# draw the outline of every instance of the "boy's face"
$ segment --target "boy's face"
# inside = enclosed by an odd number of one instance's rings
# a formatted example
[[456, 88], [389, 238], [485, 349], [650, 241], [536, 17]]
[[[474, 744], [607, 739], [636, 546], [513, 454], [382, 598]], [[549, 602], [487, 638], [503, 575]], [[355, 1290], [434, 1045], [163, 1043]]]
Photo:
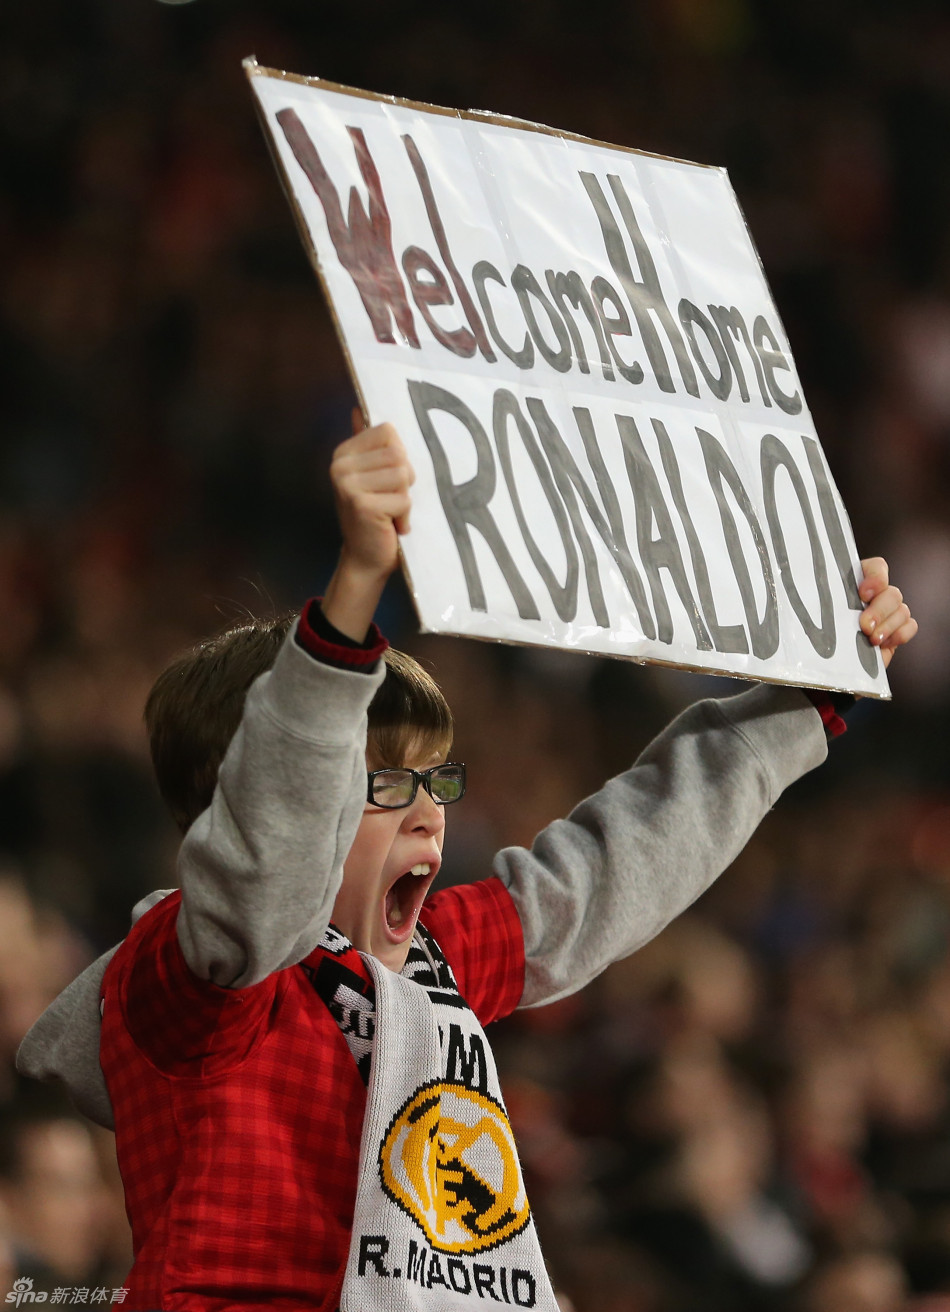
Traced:
[[[420, 784], [411, 806], [398, 809], [384, 809], [366, 803], [360, 825], [344, 865], [343, 880], [333, 908], [332, 923], [361, 951], [372, 955], [397, 974], [405, 964], [419, 911], [440, 866], [445, 823], [443, 807], [435, 802]], [[439, 755], [424, 761], [406, 762], [419, 771], [442, 762]]]

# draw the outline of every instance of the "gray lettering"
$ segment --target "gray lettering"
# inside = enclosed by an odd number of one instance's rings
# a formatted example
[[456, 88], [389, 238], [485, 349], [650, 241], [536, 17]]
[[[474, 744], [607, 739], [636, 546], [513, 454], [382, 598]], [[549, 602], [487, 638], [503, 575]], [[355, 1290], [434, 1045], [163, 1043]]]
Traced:
[[676, 507], [684, 526], [703, 614], [710, 631], [716, 650], [722, 653], [748, 653], [748, 642], [742, 625], [723, 626], [719, 623], [704, 553], [689, 511], [673, 446], [666, 429], [661, 421], [654, 419], [652, 423], [659, 447], [662, 462]]
[[677, 324], [664, 299], [655, 264], [621, 180], [618, 175], [608, 175], [608, 181], [635, 252], [640, 273], [640, 281], [634, 277], [622, 236], [598, 179], [592, 174], [581, 171], [580, 176], [599, 220], [609, 261], [630, 302], [658, 385], [665, 392], [675, 392], [675, 388], [665, 353], [651, 315], [659, 321], [673, 350], [686, 391], [697, 397], [699, 393], [694, 370]]
[[761, 360], [769, 392], [781, 409], [787, 414], [799, 414], [802, 409], [802, 398], [797, 390], [791, 396], [781, 391], [774, 377], [775, 371], [779, 369], [791, 372], [791, 368], [774, 333], [765, 318], [760, 314], [753, 323], [753, 340]]
[[590, 369], [583, 339], [572, 314], [568, 308], [568, 302], [575, 308], [583, 309], [597, 342], [604, 378], [610, 380], [614, 377], [603, 326], [589, 291], [576, 271], [558, 272], [548, 269], [544, 274], [550, 293], [562, 316], [571, 338], [575, 358], [581, 373], [589, 373]]
[[[521, 411], [516, 397], [506, 389], [499, 389], [495, 392], [493, 408], [493, 430], [496, 447], [519, 527], [532, 560], [543, 580], [560, 619], [568, 623], [576, 617], [579, 569], [577, 554], [566, 511], [552, 479], [551, 472], [537, 443], [533, 431]], [[516, 485], [508, 440], [508, 422], [513, 418], [521, 440], [529, 456], [554, 517], [567, 560], [567, 575], [565, 583], [561, 585], [530, 531]]]
[[741, 399], [745, 402], [750, 401], [750, 395], [733, 338], [742, 340], [754, 369], [762, 401], [766, 406], [771, 407], [772, 403], [766, 384], [759, 356], [752, 343], [746, 324], [739, 310], [734, 306], [730, 308], [710, 304], [707, 308], [719, 332], [737, 381]]
[[[812, 475], [815, 482], [822, 518], [850, 609], [860, 611], [863, 607], [858, 588], [858, 584], [842, 526], [840, 521], [819, 445], [814, 439], [803, 436], [803, 442]], [[855, 635], [857, 653], [861, 664], [867, 674], [874, 678], [878, 672], [878, 653], [866, 635], [859, 630]]]
[[[823, 550], [802, 476], [790, 452], [776, 436], [768, 434], [763, 437], [760, 452], [765, 507], [776, 558], [785, 589], [795, 613], [815, 651], [826, 659], [835, 653], [836, 646], [835, 616]], [[800, 505], [809, 541], [814, 574], [819, 593], [820, 621], [816, 625], [809, 613], [795, 583], [783, 528], [779, 517], [775, 493], [775, 478], [779, 466], [787, 471]]]
[[[714, 325], [698, 307], [684, 297], [679, 303], [679, 316], [692, 354], [702, 373], [707, 384], [717, 399], [727, 400], [732, 386], [732, 369], [726, 349]], [[713, 374], [696, 339], [694, 324], [701, 329], [716, 359], [718, 374]]]
[[509, 345], [501, 335], [484, 283], [489, 279], [503, 286], [507, 285], [501, 273], [489, 261], [479, 261], [473, 268], [472, 275], [480, 305], [491, 335], [496, 344], [506, 357], [519, 368], [524, 369], [530, 368], [534, 361], [534, 350], [530, 336], [526, 331], [522, 350], [517, 350]]
[[602, 627], [609, 627], [610, 621], [601, 587], [595, 554], [577, 503], [578, 494], [587, 514], [615, 562], [636, 608], [641, 626], [646, 636], [653, 639], [656, 632], [642, 580], [627, 545], [619, 501], [599, 449], [589, 411], [579, 407], [574, 409], [575, 418], [603, 505], [602, 510], [542, 402], [530, 397], [526, 403], [568, 514], [583, 557], [589, 595], [596, 622]]
[[[635, 361], [628, 365], [622, 360], [613, 339], [619, 336], [632, 337], [632, 330], [629, 317], [617, 291], [610, 282], [601, 276], [597, 276], [592, 280], [591, 289], [596, 310], [601, 321], [611, 355], [620, 375], [633, 384], [643, 383], [644, 374], [641, 366]], [[614, 374], [604, 369], [604, 377], [612, 380]], [[606, 308], [608, 303], [613, 307], [614, 313], [609, 315]]]
[[[487, 606], [469, 530], [473, 528], [479, 532], [491, 550], [511, 592], [521, 619], [540, 619], [540, 613], [487, 507], [496, 488], [495, 466], [488, 437], [474, 413], [458, 398], [446, 390], [426, 382], [409, 380], [407, 384], [416, 418], [430, 454], [443, 509], [457, 548], [472, 609], [485, 611]], [[461, 485], [453, 482], [448, 459], [431, 418], [431, 410], [441, 410], [459, 420], [468, 431], [476, 448], [477, 467], [474, 477]]]
[[[616, 415], [628, 478], [635, 502], [639, 553], [650, 583], [659, 641], [669, 644], [673, 639], [673, 625], [660, 573], [661, 569], [667, 569], [691, 623], [697, 648], [703, 651], [711, 650], [713, 644], [691, 592], [671, 515], [664, 499], [657, 476], [645, 448], [634, 420], [630, 416]], [[655, 523], [658, 536], [652, 535]]]
[[[767, 659], [774, 655], [779, 643], [779, 617], [774, 578], [766, 540], [750, 499], [728, 454], [713, 435], [697, 427], [696, 431], [701, 445], [708, 479], [716, 498], [727, 548], [740, 593], [753, 653], [758, 658]], [[760, 619], [757, 612], [754, 591], [735, 521], [722, 484], [727, 483], [747, 521], [752, 534], [765, 585], [766, 598], [764, 615]]]
[[[516, 293], [531, 336], [541, 356], [558, 372], [568, 372], [573, 361], [570, 339], [562, 318], [543, 291], [534, 273], [526, 265], [518, 264], [512, 272], [511, 285]], [[535, 315], [532, 298], [541, 305], [548, 317], [558, 343], [558, 349], [554, 350], [545, 340]]]

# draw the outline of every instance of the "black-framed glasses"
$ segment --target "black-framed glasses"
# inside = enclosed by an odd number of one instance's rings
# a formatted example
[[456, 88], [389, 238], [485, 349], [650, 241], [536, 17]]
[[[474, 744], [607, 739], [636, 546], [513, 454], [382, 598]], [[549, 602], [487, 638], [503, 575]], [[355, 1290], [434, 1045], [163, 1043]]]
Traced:
[[415, 799], [420, 783], [435, 802], [441, 805], [448, 805], [461, 799], [465, 792], [466, 784], [466, 768], [464, 763], [448, 762], [420, 772], [409, 768], [385, 768], [368, 773], [367, 801], [375, 806], [390, 809], [409, 807]]

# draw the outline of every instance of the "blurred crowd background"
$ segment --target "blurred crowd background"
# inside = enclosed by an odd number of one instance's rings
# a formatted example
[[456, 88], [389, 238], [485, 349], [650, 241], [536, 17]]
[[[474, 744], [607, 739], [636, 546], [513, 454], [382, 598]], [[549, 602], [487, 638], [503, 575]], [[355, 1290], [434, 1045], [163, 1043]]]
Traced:
[[[577, 997], [498, 1026], [495, 1037], [545, 1249], [566, 1310], [585, 1312], [943, 1312], [950, 1308], [950, 668], [950, 12], [944, 0], [636, 0], [485, 0], [469, 8], [415, 0], [338, 5], [315, 0], [32, 0], [0, 10], [0, 360], [0, 1128], [0, 1295], [22, 1276], [40, 1287], [121, 1287], [130, 1251], [111, 1137], [84, 1124], [52, 1090], [18, 1082], [12, 1057], [24, 1029], [83, 965], [124, 933], [135, 900], [174, 881], [175, 834], [151, 782], [140, 712], [150, 683], [173, 653], [245, 612], [297, 605], [329, 578], [336, 538], [326, 472], [331, 448], [347, 433], [352, 396], [340, 351], [269, 160], [240, 68], [240, 57], [421, 100], [523, 116], [614, 142], [727, 166], [765, 263], [824, 446], [864, 554], [885, 553], [922, 626], [919, 639], [894, 662], [894, 705], [860, 703], [828, 766], [792, 790], [724, 880], [656, 941]], [[680, 706], [729, 682], [576, 657], [414, 637], [411, 610], [397, 582], [385, 599], [383, 627], [435, 670], [458, 714], [457, 756], [469, 762], [470, 793], [451, 819], [449, 878], [478, 878], [498, 845], [522, 841], [631, 758]]]

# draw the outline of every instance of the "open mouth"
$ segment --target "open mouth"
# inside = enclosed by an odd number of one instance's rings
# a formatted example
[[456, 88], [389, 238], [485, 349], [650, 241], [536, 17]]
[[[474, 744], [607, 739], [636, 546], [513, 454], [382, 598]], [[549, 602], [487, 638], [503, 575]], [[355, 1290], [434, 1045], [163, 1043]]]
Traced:
[[436, 873], [430, 863], [418, 863], [394, 881], [385, 895], [384, 910], [385, 924], [390, 937], [397, 941], [402, 941], [413, 931], [416, 919]]

